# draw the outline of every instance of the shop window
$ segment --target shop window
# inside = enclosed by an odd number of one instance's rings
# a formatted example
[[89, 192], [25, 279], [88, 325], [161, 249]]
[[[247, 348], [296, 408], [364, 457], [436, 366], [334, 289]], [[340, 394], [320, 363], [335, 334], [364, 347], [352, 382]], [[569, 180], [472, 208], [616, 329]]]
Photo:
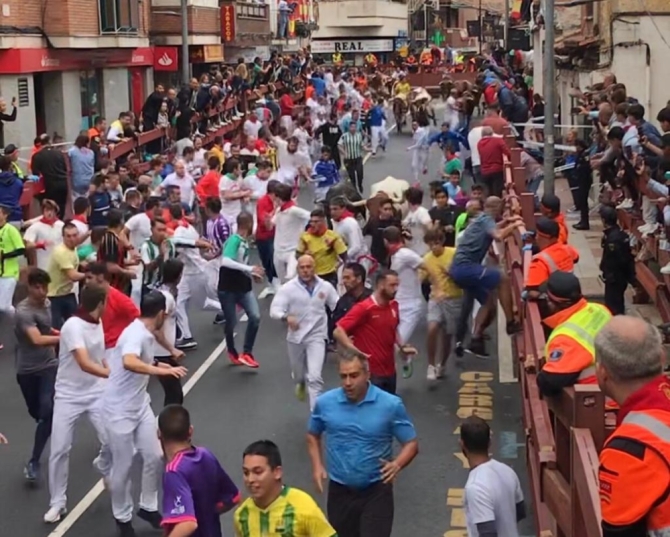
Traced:
[[100, 24], [101, 33], [106, 34], [106, 33], [137, 34], [138, 32], [140, 16], [140, 0], [99, 0]]
[[103, 85], [102, 80], [102, 70], [87, 70], [85, 71], [80, 71], [81, 118], [81, 130], [87, 130], [93, 126], [96, 118], [103, 114], [102, 107], [102, 103], [103, 99], [102, 92]]

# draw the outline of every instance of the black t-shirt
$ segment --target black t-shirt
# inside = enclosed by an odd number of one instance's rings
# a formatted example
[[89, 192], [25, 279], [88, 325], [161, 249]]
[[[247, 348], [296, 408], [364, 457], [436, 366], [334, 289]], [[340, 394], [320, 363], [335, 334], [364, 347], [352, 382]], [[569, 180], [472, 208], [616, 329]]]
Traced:
[[387, 267], [388, 263], [388, 253], [383, 238], [383, 233], [386, 228], [394, 226], [401, 229], [401, 219], [393, 217], [387, 220], [383, 220], [376, 218], [371, 218], [366, 224], [363, 230], [363, 234], [371, 237], [370, 253], [377, 261], [382, 266]]
[[340, 128], [337, 124], [331, 124], [327, 122], [318, 128], [315, 133], [315, 137], [322, 136], [323, 145], [332, 148], [336, 148], [338, 144], [340, 137], [342, 136], [342, 132]]
[[445, 207], [432, 207], [429, 211], [429, 216], [433, 222], [438, 222], [441, 227], [442, 227], [445, 234], [445, 240], [444, 245], [450, 247], [455, 247], [455, 231], [447, 231], [443, 228], [450, 226], [454, 227], [458, 216], [461, 214], [462, 210], [456, 207], [450, 206], [449, 205]]
[[335, 309], [332, 314], [332, 319], [333, 323], [336, 323], [345, 316], [354, 305], [371, 296], [372, 290], [368, 288], [364, 288], [363, 291], [359, 297], [355, 297], [348, 293], [344, 294], [338, 301]]

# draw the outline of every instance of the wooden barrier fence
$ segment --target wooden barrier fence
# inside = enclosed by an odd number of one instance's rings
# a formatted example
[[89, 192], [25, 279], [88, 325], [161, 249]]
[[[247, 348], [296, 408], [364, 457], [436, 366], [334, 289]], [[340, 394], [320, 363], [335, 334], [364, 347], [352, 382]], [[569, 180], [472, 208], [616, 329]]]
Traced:
[[598, 483], [598, 453], [609, 433], [606, 421], [604, 396], [597, 386], [578, 385], [564, 390], [560, 396], [552, 398], [542, 398], [537, 385], [537, 375], [545, 360], [545, 337], [538, 305], [531, 301], [524, 301], [521, 297], [532, 253], [524, 238], [526, 232], [535, 229], [534, 195], [526, 192], [525, 170], [520, 166], [520, 150], [514, 137], [508, 134], [505, 138], [513, 156], [505, 165], [505, 200], [507, 214], [521, 215], [525, 224], [499, 248], [502, 263], [511, 281], [516, 311], [522, 321], [523, 331], [512, 337], [514, 355], [518, 361], [518, 375], [522, 393], [522, 414], [526, 437], [527, 465], [533, 500], [536, 535], [540, 537], [601, 537]]

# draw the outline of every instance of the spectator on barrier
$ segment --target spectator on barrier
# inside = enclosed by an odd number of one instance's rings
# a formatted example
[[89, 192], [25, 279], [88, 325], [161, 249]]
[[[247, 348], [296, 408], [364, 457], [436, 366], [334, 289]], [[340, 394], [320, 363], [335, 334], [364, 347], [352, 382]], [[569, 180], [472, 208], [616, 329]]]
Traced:
[[129, 112], [121, 112], [116, 120], [111, 124], [106, 137], [107, 141], [113, 143], [119, 143], [128, 139], [127, 130], [131, 125], [133, 120], [133, 115]]
[[565, 221], [565, 217], [561, 212], [561, 201], [559, 197], [553, 194], [544, 194], [540, 202], [540, 210], [541, 214], [555, 221], [559, 227], [559, 242], [563, 244], [568, 244], [568, 230]]
[[525, 289], [530, 300], [539, 299], [542, 295], [541, 288], [555, 271], [572, 272], [575, 264], [579, 259], [579, 252], [570, 245], [560, 243], [558, 239], [560, 231], [557, 222], [546, 217], [540, 217], [536, 222], [535, 242], [540, 251], [532, 257], [528, 270], [525, 285]]
[[478, 142], [477, 147], [481, 161], [480, 171], [482, 184], [488, 189], [488, 195], [502, 197], [504, 188], [504, 156], [511, 160], [511, 153], [505, 142], [502, 138], [494, 136], [494, 133], [491, 127], [483, 127], [482, 132], [482, 139]]
[[640, 318], [616, 315], [595, 337], [596, 373], [601, 390], [621, 407], [617, 415], [617, 428], [607, 440], [599, 456], [599, 484], [603, 537], [643, 535], [664, 535], [670, 526], [670, 465], [670, 384], [662, 372], [665, 355], [663, 343], [658, 330]]
[[608, 309], [597, 303], [588, 302], [583, 296], [579, 279], [574, 275], [566, 272], [556, 271], [547, 280], [547, 315], [542, 321], [551, 331], [546, 343], [545, 352], [546, 362], [537, 376], [537, 385], [544, 396], [553, 396], [559, 394], [562, 389], [577, 384], [596, 384], [595, 367], [594, 340], [598, 333], [612, 317]]
[[4, 156], [9, 160], [10, 164], [10, 170], [21, 180], [25, 179], [25, 175], [22, 169], [18, 163], [19, 154], [19, 150], [17, 146], [13, 144], [8, 144], [4, 150]]
[[[619, 226], [617, 212], [613, 207], [603, 206], [599, 209], [603, 227], [603, 237], [601, 242], [602, 256], [600, 267], [605, 285], [605, 304], [614, 315], [623, 315], [625, 311], [625, 305], [624, 294], [629, 284], [634, 284], [636, 280], [635, 259], [631, 251], [630, 238]], [[665, 271], [665, 266], [661, 271]]]

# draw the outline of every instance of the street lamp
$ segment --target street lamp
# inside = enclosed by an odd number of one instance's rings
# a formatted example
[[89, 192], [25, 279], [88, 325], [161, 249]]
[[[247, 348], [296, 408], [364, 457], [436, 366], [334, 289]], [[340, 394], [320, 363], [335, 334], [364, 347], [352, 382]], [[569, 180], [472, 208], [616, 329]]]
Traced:
[[153, 13], [171, 16], [181, 16], [181, 74], [183, 84], [188, 85], [190, 78], [189, 48], [188, 45], [188, 15], [187, 4], [188, 0], [181, 0], [181, 12], [179, 13], [175, 11], [154, 11]]

